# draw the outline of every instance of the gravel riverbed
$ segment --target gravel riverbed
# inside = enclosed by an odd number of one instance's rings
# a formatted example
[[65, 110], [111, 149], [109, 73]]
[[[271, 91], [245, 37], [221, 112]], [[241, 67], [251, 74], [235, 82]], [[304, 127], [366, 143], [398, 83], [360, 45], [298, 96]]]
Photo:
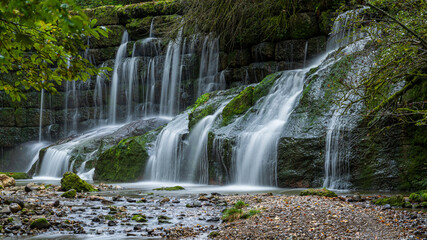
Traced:
[[[151, 238], [192, 239], [205, 239], [210, 237], [217, 239], [419, 239], [427, 239], [426, 212], [421, 210], [406, 211], [375, 206], [363, 198], [357, 203], [352, 198], [342, 197], [330, 198], [314, 196], [289, 196], [278, 194], [233, 194], [229, 195], [216, 193], [142, 192], [135, 191], [130, 193], [119, 187], [104, 185], [96, 186], [102, 191], [94, 193], [78, 193], [75, 198], [63, 198], [59, 186], [48, 186], [31, 184], [26, 186], [9, 187], [1, 191], [0, 218], [0, 238], [26, 239], [36, 237], [55, 239], [86, 239], [103, 237], [111, 239], [147, 239]], [[241, 219], [231, 222], [221, 221], [222, 210], [232, 207], [237, 201], [243, 201], [248, 204], [242, 211], [259, 210], [258, 214], [246, 219]], [[45, 218], [49, 224], [35, 227], [30, 224], [40, 218]]]

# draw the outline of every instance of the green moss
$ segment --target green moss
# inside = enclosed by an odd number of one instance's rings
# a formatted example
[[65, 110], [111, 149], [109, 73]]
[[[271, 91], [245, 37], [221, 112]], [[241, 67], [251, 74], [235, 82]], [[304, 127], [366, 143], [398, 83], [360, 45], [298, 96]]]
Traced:
[[156, 188], [152, 190], [159, 191], [172, 191], [185, 190], [185, 188], [181, 186], [175, 186], [171, 187], [166, 187]]
[[106, 215], [104, 218], [105, 220], [110, 221], [117, 219], [113, 216], [111, 215]]
[[404, 206], [405, 202], [403, 196], [397, 195], [399, 196], [394, 196], [390, 197], [382, 198], [375, 200], [372, 202], [376, 205], [382, 205], [389, 204], [392, 206], [396, 206], [400, 207]]
[[196, 110], [191, 112], [188, 117], [189, 118], [189, 122], [188, 126], [190, 130], [201, 120], [207, 116], [214, 114], [216, 109], [214, 105], [212, 104], [210, 104], [205, 107], [201, 108], [197, 108]]
[[132, 137], [122, 140], [116, 145], [102, 153], [96, 163], [94, 179], [106, 181], [137, 181], [142, 175], [149, 157], [146, 149], [146, 145], [154, 140], [161, 128], [155, 130], [141, 136]]
[[47, 218], [40, 218], [35, 220], [30, 224], [30, 228], [34, 228], [39, 229], [48, 228], [50, 227], [50, 223], [45, 219]]
[[411, 193], [409, 197], [410, 201], [413, 202], [420, 202], [420, 198], [421, 196], [419, 194], [415, 193]]
[[305, 196], [314, 195], [328, 197], [337, 197], [337, 195], [336, 193], [325, 188], [321, 188], [323, 189], [308, 189], [301, 192], [300, 193], [299, 195], [301, 196]]
[[209, 233], [208, 238], [215, 238], [219, 236], [220, 235], [219, 232], [215, 231], [213, 231]]
[[299, 14], [292, 15], [289, 20], [290, 32], [290, 37], [294, 39], [304, 39], [312, 37], [318, 34], [318, 25], [314, 13], [297, 13]]
[[14, 221], [12, 217], [10, 217], [6, 220], [10, 223]]
[[244, 113], [248, 110], [260, 99], [268, 94], [271, 88], [274, 84], [280, 74], [281, 73], [274, 73], [264, 78], [262, 82], [255, 86], [250, 86], [246, 88], [226, 105], [222, 113], [223, 120], [222, 121], [222, 125], [225, 126], [229, 124], [235, 117]]
[[146, 216], [144, 215], [135, 215], [132, 217], [132, 221], [133, 220], [137, 222], [147, 222]]
[[238, 219], [243, 215], [243, 210], [241, 209], [232, 208], [228, 209], [225, 209], [223, 212], [222, 218], [221, 219], [226, 222], [230, 222], [234, 221]]
[[77, 194], [77, 191], [75, 189], [71, 189], [61, 195], [61, 197], [70, 198], [75, 198]]
[[73, 189], [74, 189], [79, 192], [92, 192], [97, 191], [93, 186], [80, 178], [77, 174], [70, 172], [65, 172], [61, 181], [61, 188], [66, 191]]
[[27, 173], [19, 172], [0, 172], [0, 174], [4, 174], [10, 177], [13, 177], [15, 179], [30, 179], [30, 177]]
[[260, 211], [255, 209], [252, 209], [242, 215], [241, 218], [243, 219], [247, 219], [253, 217], [251, 216], [255, 216], [255, 215], [260, 213]]
[[236, 202], [234, 206], [234, 208], [239, 209], [241, 209], [248, 206], [248, 204], [244, 203], [246, 202], [239, 200], [241, 201]]

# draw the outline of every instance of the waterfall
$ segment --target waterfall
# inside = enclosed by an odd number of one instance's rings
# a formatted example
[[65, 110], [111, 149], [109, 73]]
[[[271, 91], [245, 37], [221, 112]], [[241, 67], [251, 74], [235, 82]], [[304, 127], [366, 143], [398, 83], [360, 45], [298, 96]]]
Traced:
[[76, 150], [79, 146], [82, 147], [87, 143], [94, 139], [98, 139], [102, 137], [112, 133], [116, 130], [122, 126], [120, 125], [112, 125], [108, 126], [94, 129], [83, 134], [67, 142], [49, 147], [46, 151], [42, 160], [40, 168], [37, 176], [41, 178], [46, 177], [52, 177], [57, 178], [61, 177], [64, 172], [73, 170], [73, 166], [70, 162], [71, 157], [71, 153]]
[[216, 118], [221, 114], [224, 108], [229, 101], [225, 101], [218, 109], [215, 113], [204, 118], [197, 123], [194, 127], [189, 136], [188, 140], [188, 144], [186, 158], [189, 161], [186, 168], [187, 172], [186, 174], [188, 182], [195, 182], [205, 184], [207, 184], [209, 179], [208, 168], [208, 135]]
[[219, 38], [214, 38], [213, 40], [210, 36], [206, 36], [204, 40], [202, 50], [200, 62], [200, 66], [198, 83], [198, 87], [197, 96], [200, 96], [205, 93], [213, 91], [225, 89], [225, 82], [222, 78], [218, 78], [219, 58]]
[[181, 180], [183, 169], [187, 167], [186, 165], [181, 162], [184, 152], [184, 148], [182, 139], [184, 134], [188, 133], [188, 114], [184, 113], [174, 118], [160, 133], [157, 138], [153, 154], [150, 157], [146, 169], [146, 178], [150, 180], [157, 181], [177, 182], [177, 181]]
[[123, 60], [126, 56], [127, 45], [128, 41], [128, 34], [126, 30], [123, 34], [121, 44], [117, 52], [114, 65], [111, 86], [109, 108], [109, 121], [113, 124], [117, 123], [116, 122], [117, 108], [117, 104], [118, 90], [120, 77], [119, 74], [119, 68], [121, 65]]
[[160, 115], [168, 116], [172, 116], [178, 112], [179, 106], [177, 102], [181, 92], [180, 90], [181, 86], [181, 53], [182, 33], [182, 29], [181, 29], [176, 40], [174, 41], [170, 41], [168, 45], [164, 64], [164, 68], [163, 72], [161, 93], [160, 100]]
[[236, 171], [235, 181], [237, 184], [252, 185], [265, 185], [276, 186], [277, 145], [283, 129], [290, 115], [294, 109], [303, 88], [303, 82], [306, 71], [304, 70], [291, 71], [283, 72], [281, 77], [277, 81], [263, 101], [253, 120], [248, 124], [246, 129], [241, 132], [238, 137], [236, 146], [233, 152], [233, 160]]
[[[107, 94], [103, 92], [106, 88], [104, 80], [106, 72], [104, 71], [103, 73], [99, 73], [96, 78], [93, 100], [94, 102], [95, 109], [93, 118], [98, 120], [97, 125], [101, 125], [102, 123], [101, 122], [104, 117], [104, 103], [103, 97]], [[101, 67], [105, 67], [105, 64], [102, 64]]]
[[328, 126], [326, 138], [325, 157], [325, 177], [323, 187], [333, 189], [347, 189], [349, 185], [348, 181], [350, 176], [349, 159], [346, 143], [343, 139], [343, 133], [342, 129], [344, 126], [341, 115], [342, 115], [342, 110], [336, 110], [333, 115]]
[[40, 117], [39, 122], [39, 142], [43, 141], [42, 140], [42, 135], [43, 119], [43, 114], [44, 98], [44, 89], [42, 89], [41, 92], [40, 110], [39, 117]]
[[[325, 178], [323, 183], [323, 187], [331, 189], [347, 189], [350, 185], [349, 181], [350, 175], [349, 156], [351, 153], [348, 141], [343, 141], [344, 133], [344, 127], [350, 128], [355, 125], [355, 121], [357, 121], [357, 117], [348, 116], [344, 116], [344, 111], [338, 106], [333, 112], [332, 116], [329, 122], [326, 134], [325, 153]], [[327, 51], [333, 51], [344, 46], [343, 52], [347, 54], [363, 49], [368, 39], [362, 39], [362, 35], [358, 34], [356, 29], [349, 27], [352, 23], [366, 8], [362, 8], [355, 10], [346, 12], [338, 16], [333, 26], [332, 35], [327, 41]], [[360, 66], [356, 66], [347, 74], [353, 78], [359, 78], [369, 70]], [[355, 100], [355, 96], [351, 91], [346, 93], [344, 98]], [[351, 108], [358, 110], [360, 104], [354, 103]], [[368, 57], [363, 60], [368, 63], [371, 59]]]
[[155, 145], [155, 149], [150, 158], [147, 167], [146, 173], [147, 179], [155, 181], [177, 182], [181, 181], [207, 184], [209, 179], [208, 170], [208, 134], [218, 116], [229, 101], [224, 101], [214, 114], [205, 117], [196, 124], [188, 137], [188, 112], [182, 114], [178, 116], [173, 120], [162, 130], [157, 139]]

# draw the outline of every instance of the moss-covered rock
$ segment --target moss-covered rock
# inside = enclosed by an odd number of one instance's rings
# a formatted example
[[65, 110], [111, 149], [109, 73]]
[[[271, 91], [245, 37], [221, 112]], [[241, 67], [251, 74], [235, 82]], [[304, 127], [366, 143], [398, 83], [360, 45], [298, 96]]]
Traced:
[[75, 189], [71, 189], [61, 195], [61, 197], [68, 198], [75, 198], [77, 194], [77, 191]]
[[126, 23], [126, 28], [128, 32], [132, 39], [141, 39], [149, 36], [150, 29], [153, 18], [152, 16], [148, 16], [144, 18], [137, 18], [129, 19], [127, 25]]
[[39, 218], [35, 220], [30, 224], [30, 228], [35, 229], [33, 228], [38, 229], [43, 229], [48, 228], [50, 227], [50, 223], [45, 219], [47, 218]]
[[149, 157], [146, 148], [146, 144], [154, 141], [157, 134], [160, 130], [155, 130], [144, 135], [128, 138], [121, 141], [116, 145], [102, 153], [96, 163], [94, 179], [96, 180], [111, 181], [135, 181], [141, 178]]
[[138, 18], [144, 18], [149, 16], [172, 15], [178, 12], [178, 7], [177, 3], [173, 0], [160, 0], [153, 2], [146, 2], [134, 4], [127, 5], [119, 8], [117, 12], [121, 23], [126, 23], [129, 19]]
[[395, 196], [394, 196], [382, 198], [375, 200], [372, 202], [376, 205], [383, 205], [388, 204], [392, 206], [402, 207], [406, 204], [405, 203], [403, 196], [399, 195]]
[[118, 6], [115, 6], [110, 5], [106, 6], [103, 6], [95, 8], [89, 9], [85, 9], [85, 13], [92, 19], [97, 19], [95, 26], [97, 26], [114, 25], [119, 24], [119, 18], [117, 12]]
[[159, 191], [174, 191], [185, 190], [185, 188], [181, 186], [180, 186], [176, 185], [178, 186], [168, 187], [166, 187], [156, 188], [152, 190]]
[[145, 222], [149, 221], [147, 220], [145, 215], [135, 215], [132, 217], [132, 221], [133, 220], [137, 222]]
[[112, 47], [119, 46], [121, 42], [121, 39], [123, 34], [126, 29], [123, 26], [119, 25], [111, 25], [107, 27], [109, 29], [108, 36], [109, 37], [105, 37], [101, 36], [99, 39], [93, 38], [91, 38], [90, 43], [90, 47], [93, 48], [99, 48]]
[[289, 19], [289, 23], [290, 37], [294, 39], [309, 38], [318, 35], [319, 31], [319, 28], [316, 17], [314, 13], [299, 13], [294, 15]]
[[252, 107], [259, 99], [268, 94], [269, 90], [274, 84], [280, 74], [279, 73], [275, 73], [268, 76], [261, 82], [255, 86], [250, 86], [246, 88], [237, 96], [230, 101], [225, 107], [222, 113], [223, 120], [222, 121], [222, 125], [225, 126], [229, 124], [235, 117], [244, 113]]
[[337, 197], [337, 195], [336, 193], [325, 188], [320, 188], [322, 189], [308, 189], [301, 192], [300, 191], [300, 196], [305, 196], [314, 195], [328, 197]]
[[93, 192], [97, 190], [90, 184], [80, 178], [77, 174], [70, 172], [65, 172], [61, 180], [61, 189], [62, 189], [66, 191], [73, 189], [74, 189], [78, 192]]
[[15, 179], [30, 179], [30, 177], [27, 173], [19, 172], [0, 172], [0, 174], [4, 174], [10, 177], [13, 177]]
[[209, 115], [211, 115], [215, 112], [216, 108], [215, 104], [207, 104], [208, 101], [212, 95], [211, 93], [205, 93], [197, 99], [196, 103], [194, 106], [192, 111], [188, 114], [189, 124], [188, 124], [190, 131], [200, 120]]

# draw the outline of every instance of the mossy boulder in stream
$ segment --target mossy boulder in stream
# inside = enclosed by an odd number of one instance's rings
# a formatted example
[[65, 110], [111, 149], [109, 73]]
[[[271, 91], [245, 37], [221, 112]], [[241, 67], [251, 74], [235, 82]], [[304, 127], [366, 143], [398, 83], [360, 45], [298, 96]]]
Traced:
[[156, 136], [160, 129], [158, 129], [144, 135], [128, 138], [121, 141], [116, 145], [102, 153], [96, 162], [94, 180], [112, 181], [135, 181], [141, 178], [149, 157], [146, 148], [146, 144], [154, 141]]
[[77, 194], [77, 191], [75, 189], [71, 189], [61, 195], [61, 197], [70, 198], [75, 198]]
[[93, 186], [80, 178], [77, 174], [70, 172], [65, 172], [61, 181], [61, 186], [62, 190], [68, 191], [69, 190], [74, 189], [79, 192], [92, 192], [97, 191]]
[[35, 220], [30, 224], [30, 228], [32, 229], [36, 228], [34, 229], [41, 229], [48, 228], [50, 227], [50, 223], [45, 219], [47, 218], [39, 218]]

